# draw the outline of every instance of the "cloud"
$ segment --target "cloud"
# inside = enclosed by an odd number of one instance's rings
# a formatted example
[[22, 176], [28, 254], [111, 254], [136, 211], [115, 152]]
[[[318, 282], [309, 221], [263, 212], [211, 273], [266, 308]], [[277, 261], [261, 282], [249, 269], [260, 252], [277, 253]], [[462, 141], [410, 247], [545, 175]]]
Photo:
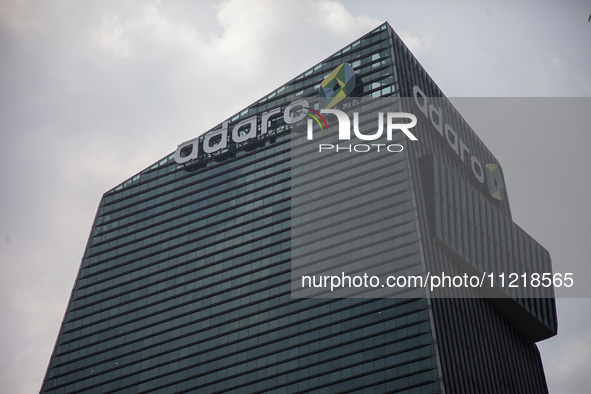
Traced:
[[544, 358], [544, 367], [550, 387], [550, 392], [563, 393], [587, 393], [591, 384], [591, 376], [588, 372], [588, 366], [591, 365], [591, 327], [587, 327], [585, 331], [573, 335], [561, 343], [554, 352], [553, 356]]
[[118, 15], [114, 15], [108, 20], [103, 21], [102, 26], [96, 37], [99, 43], [106, 51], [111, 52], [114, 56], [122, 58], [128, 58], [132, 56], [131, 44], [128, 41], [123, 35], [126, 27], [123, 26]]
[[358, 35], [362, 35], [382, 22], [364, 15], [354, 16], [341, 4], [334, 1], [325, 0], [312, 3], [308, 2], [308, 6], [315, 12], [316, 20], [320, 25], [325, 27], [327, 30], [339, 35], [349, 35], [352, 29], [360, 32]]
[[11, 1], [7, 0], [2, 2], [2, 7], [0, 7], [0, 27], [1, 27], [9, 31], [15, 32], [21, 35], [28, 35], [41, 29], [41, 20], [36, 12], [34, 12], [34, 4], [28, 1]]
[[591, 59], [588, 54], [572, 47], [570, 43], [566, 43], [564, 47], [557, 50], [550, 51], [544, 56], [543, 61], [539, 62], [532, 71], [527, 80], [536, 94], [542, 96], [562, 96], [566, 97], [581, 96], [589, 96], [591, 93], [591, 71], [585, 66]]
[[591, 95], [591, 75], [586, 76], [580, 75], [576, 75], [575, 78], [576, 80], [584, 90], [584, 94], [589, 95]]
[[415, 56], [424, 54], [430, 50], [432, 42], [432, 36], [429, 34], [423, 35], [422, 37], [415, 35], [405, 31], [401, 31], [397, 33], [409, 49]]
[[[114, 89], [128, 88], [149, 90], [145, 95], [163, 101], [170, 97], [178, 104], [174, 111], [184, 111], [189, 120], [189, 106], [195, 112], [205, 96], [207, 103], [224, 103], [204, 111], [195, 122], [202, 133], [293, 77], [359, 36], [378, 26], [380, 21], [363, 16], [352, 16], [342, 4], [332, 1], [304, 1], [296, 4], [285, 1], [256, 1], [248, 2], [231, 0], [216, 4], [210, 11], [215, 14], [215, 27], [202, 28], [199, 16], [203, 9], [190, 4], [183, 10], [172, 10], [159, 2], [144, 4], [134, 12], [106, 10], [101, 14], [101, 22], [94, 32], [95, 45], [104, 56], [99, 63], [103, 73], [112, 76]], [[193, 138], [195, 131], [181, 130], [184, 139]], [[336, 45], [327, 48], [326, 43], [337, 41]], [[115, 102], [125, 96], [115, 95]], [[261, 84], [261, 75], [266, 77]]]
[[[264, 68], [273, 69], [278, 55], [299, 56], [307, 57], [311, 48], [323, 46], [332, 37], [344, 37], [351, 40], [379, 25], [380, 21], [364, 16], [355, 17], [349, 13], [343, 5], [334, 1], [303, 1], [294, 6], [294, 2], [264, 0], [247, 2], [232, 0], [215, 5], [215, 18], [220, 29], [218, 34], [200, 31], [193, 25], [177, 21], [174, 16], [166, 15], [161, 2], [154, 2], [143, 5], [141, 13], [123, 15], [119, 13], [104, 15], [102, 24], [96, 33], [96, 38], [101, 47], [116, 57], [127, 58], [139, 56], [156, 60], [174, 53], [190, 65], [193, 72], [204, 71], [229, 80], [251, 77], [259, 74]], [[180, 69], [188, 67], [182, 63], [174, 65]]]

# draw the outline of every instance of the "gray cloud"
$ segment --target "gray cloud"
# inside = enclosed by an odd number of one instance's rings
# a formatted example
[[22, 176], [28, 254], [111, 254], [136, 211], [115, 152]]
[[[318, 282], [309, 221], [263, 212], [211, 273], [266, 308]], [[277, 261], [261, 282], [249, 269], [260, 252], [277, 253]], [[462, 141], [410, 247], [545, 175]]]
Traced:
[[[386, 20], [399, 32], [447, 95], [500, 96], [538, 95], [591, 96], [590, 54], [582, 39], [590, 28], [584, 17], [590, 11], [576, 3], [497, 3], [441, 5], [437, 2], [420, 3], [305, 1], [260, 1], [225, 1], [212, 4], [196, 2], [56, 2], [4, 1], [0, 9], [0, 212], [0, 233], [9, 235], [0, 244], [0, 307], [3, 318], [0, 369], [0, 391], [10, 393], [38, 392], [101, 194], [173, 151], [179, 143], [204, 132]], [[562, 266], [559, 258], [589, 258], [582, 246], [569, 242], [569, 229], [549, 228], [542, 232], [528, 214], [518, 223], [550, 246], [557, 270]], [[591, 321], [572, 320], [572, 310], [561, 312], [561, 330], [570, 326], [547, 349], [542, 345], [544, 362], [551, 365], [562, 345], [570, 349], [589, 349], [588, 331]], [[558, 393], [569, 382], [586, 383], [579, 370], [548, 368], [546, 374]], [[508, 192], [516, 213], [533, 198], [530, 190], [521, 187], [518, 176]], [[552, 160], [559, 169], [568, 169], [572, 161], [540, 152], [532, 151], [541, 160]], [[579, 209], [585, 209], [584, 200], [577, 199], [565, 210], [563, 227]], [[503, 166], [508, 174], [520, 167], [517, 163]], [[546, 200], [535, 211], [553, 209]], [[532, 187], [541, 187], [546, 180], [536, 178]], [[506, 149], [502, 144], [492, 149], [497, 155]], [[494, 135], [484, 142], [498, 144]], [[577, 305], [590, 309], [587, 299]]]

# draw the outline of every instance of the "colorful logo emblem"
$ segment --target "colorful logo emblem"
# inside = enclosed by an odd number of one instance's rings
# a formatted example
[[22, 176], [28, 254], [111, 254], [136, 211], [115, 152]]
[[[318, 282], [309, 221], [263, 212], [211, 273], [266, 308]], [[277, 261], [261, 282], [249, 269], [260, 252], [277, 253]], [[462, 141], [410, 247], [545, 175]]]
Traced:
[[488, 186], [489, 192], [492, 197], [500, 201], [504, 201], [504, 189], [505, 189], [499, 166], [495, 164], [490, 163], [485, 165], [488, 171]]
[[328, 99], [324, 108], [328, 109], [331, 108], [350, 94], [351, 94], [355, 87], [355, 73], [352, 67], [348, 63], [343, 63], [338, 66], [321, 82], [320, 91], [320, 97]]

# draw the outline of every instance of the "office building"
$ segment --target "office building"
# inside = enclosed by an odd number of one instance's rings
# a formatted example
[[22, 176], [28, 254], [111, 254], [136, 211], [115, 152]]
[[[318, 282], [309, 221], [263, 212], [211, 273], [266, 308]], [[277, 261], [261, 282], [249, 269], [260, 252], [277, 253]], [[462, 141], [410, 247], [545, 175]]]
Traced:
[[[183, 142], [177, 150], [108, 192], [102, 198], [42, 387], [47, 393], [94, 392], [300, 392], [533, 393], [548, 392], [536, 342], [556, 334], [557, 326], [554, 300], [518, 289], [493, 293], [494, 298], [479, 297], [478, 292], [451, 288], [450, 293], [390, 296], [305, 297], [292, 291], [292, 217], [307, 225], [304, 216], [316, 211], [292, 213], [292, 204], [304, 204], [305, 188], [293, 184], [294, 161], [289, 107], [299, 98], [320, 96], [331, 102], [336, 97], [409, 98], [406, 110], [417, 114], [416, 142], [398, 133], [404, 152], [353, 156], [365, 180], [346, 197], [367, 217], [373, 214], [381, 235], [369, 226], [342, 245], [324, 244], [326, 248], [343, 249], [343, 260], [358, 250], [365, 265], [379, 267], [404, 263], [410, 270], [489, 272], [514, 269], [551, 269], [548, 252], [513, 223], [499, 163], [459, 115], [388, 24], [383, 24], [194, 140]], [[310, 182], [327, 174], [310, 175]], [[318, 218], [322, 230], [330, 226]], [[172, 150], [180, 141], [171, 141]]]

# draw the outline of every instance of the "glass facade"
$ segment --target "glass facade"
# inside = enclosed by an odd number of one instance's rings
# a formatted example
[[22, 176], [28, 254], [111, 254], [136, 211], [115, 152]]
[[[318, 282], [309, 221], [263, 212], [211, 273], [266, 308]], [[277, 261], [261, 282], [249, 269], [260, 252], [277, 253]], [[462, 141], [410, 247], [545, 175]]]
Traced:
[[[54, 393], [115, 392], [367, 392], [462, 392], [458, 387], [472, 387], [465, 381], [477, 379], [490, 366], [513, 388], [525, 387], [513, 378], [515, 373], [502, 366], [502, 350], [491, 349], [491, 360], [464, 377], [453, 368], [467, 364], [482, 350], [476, 344], [462, 344], [458, 337], [460, 329], [449, 330], [449, 319], [457, 319], [477, 303], [485, 304], [478, 312], [483, 325], [499, 326], [502, 334], [490, 344], [501, 343], [507, 334], [518, 350], [509, 352], [518, 364], [525, 357], [535, 365], [518, 371], [535, 377], [524, 379], [535, 387], [546, 387], [537, 349], [526, 341], [486, 300], [431, 300], [427, 298], [292, 298], [290, 284], [292, 194], [290, 128], [273, 110], [287, 106], [294, 97], [315, 96], [325, 75], [344, 62], [351, 65], [360, 82], [355, 95], [370, 97], [406, 96], [403, 70], [407, 63], [423, 70], [386, 23], [209, 131], [236, 128], [236, 138], [228, 138], [227, 146], [206, 153], [201, 146], [208, 133], [200, 137], [198, 157], [179, 165], [173, 153], [103, 195], [41, 391]], [[408, 213], [413, 229], [428, 233], [428, 220], [417, 213], [425, 204], [411, 196], [411, 189], [422, 187], [418, 170], [410, 158], [401, 164]], [[424, 244], [425, 260], [436, 254], [434, 245]], [[493, 381], [478, 392], [498, 392]], [[545, 317], [548, 324], [556, 320], [551, 313]], [[209, 146], [226, 143], [212, 138]], [[248, 123], [254, 117], [265, 122]]]

